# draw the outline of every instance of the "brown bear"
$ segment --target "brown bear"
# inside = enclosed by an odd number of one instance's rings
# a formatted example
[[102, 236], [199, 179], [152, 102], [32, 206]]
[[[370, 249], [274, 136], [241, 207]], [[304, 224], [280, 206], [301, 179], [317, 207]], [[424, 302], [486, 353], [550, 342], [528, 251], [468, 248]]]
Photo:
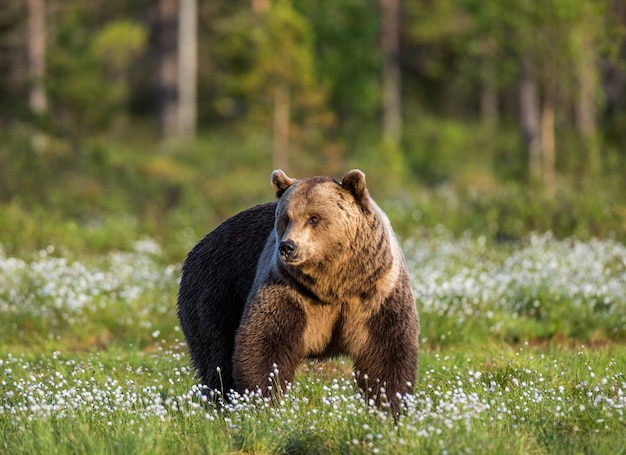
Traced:
[[253, 207], [230, 218], [209, 234], [192, 249], [183, 266], [178, 302], [178, 314], [193, 364], [205, 386], [226, 392], [232, 389], [240, 392], [261, 390], [267, 396], [274, 385], [269, 375], [277, 369], [280, 387], [293, 380], [297, 366], [304, 358], [322, 358], [343, 354], [352, 358], [359, 387], [370, 397], [389, 406], [397, 413], [401, 396], [412, 392], [418, 361], [419, 320], [404, 258], [388, 218], [369, 195], [363, 171], [349, 171], [340, 182], [327, 177], [316, 177], [300, 180], [289, 178], [281, 169], [271, 173], [271, 181], [278, 201]]

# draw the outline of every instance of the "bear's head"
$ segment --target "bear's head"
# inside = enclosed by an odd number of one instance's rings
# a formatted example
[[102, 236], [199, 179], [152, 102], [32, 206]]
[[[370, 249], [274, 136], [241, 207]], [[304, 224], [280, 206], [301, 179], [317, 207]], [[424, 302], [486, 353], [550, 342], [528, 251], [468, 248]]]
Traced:
[[338, 260], [350, 260], [349, 254], [354, 248], [358, 236], [362, 236], [372, 219], [373, 203], [366, 188], [365, 175], [361, 170], [353, 170], [347, 173], [340, 182], [327, 177], [315, 177], [299, 180], [288, 177], [282, 170], [274, 170], [271, 176], [271, 182], [278, 200], [275, 219], [275, 229], [279, 260], [287, 267], [295, 267], [304, 272], [313, 270], [332, 269], [332, 264]]

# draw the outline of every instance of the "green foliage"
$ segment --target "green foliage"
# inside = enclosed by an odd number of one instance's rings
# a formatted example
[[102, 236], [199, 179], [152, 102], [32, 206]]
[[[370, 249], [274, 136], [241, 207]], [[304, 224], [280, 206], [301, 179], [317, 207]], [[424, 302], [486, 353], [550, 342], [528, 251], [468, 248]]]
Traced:
[[330, 103], [337, 114], [338, 120], [342, 125], [349, 125], [357, 119], [371, 121], [375, 119], [380, 101], [379, 74], [381, 70], [381, 57], [378, 50], [378, 38], [379, 28], [378, 17], [375, 13], [378, 3], [374, 0], [348, 0], [339, 2], [330, 0], [317, 1], [313, 0], [296, 0], [294, 5], [310, 22], [315, 35], [315, 63], [317, 75], [329, 92]]
[[[593, 1], [551, 0], [546, 2], [454, 0], [437, 1], [411, 0], [404, 3], [399, 35], [402, 43], [398, 57], [402, 73], [404, 141], [397, 151], [381, 142], [379, 119], [381, 95], [380, 6], [377, 1], [275, 0], [265, 12], [254, 12], [249, 3], [219, 1], [199, 7], [199, 87], [200, 129], [213, 136], [217, 131], [250, 129], [270, 133], [275, 107], [273, 97], [277, 83], [289, 87], [291, 164], [302, 174], [343, 172], [345, 163], [372, 163], [401, 187], [416, 179], [431, 185], [470, 179], [512, 180], [516, 183], [526, 181], [527, 156], [519, 129], [519, 92], [521, 59], [527, 57], [535, 67], [540, 101], [555, 86], [557, 171], [574, 179], [583, 174], [604, 178], [604, 173], [624, 164], [622, 124], [623, 102], [617, 98], [620, 77], [610, 78], [608, 74], [619, 74], [620, 52], [626, 29], [610, 0]], [[145, 148], [157, 148], [158, 133], [146, 118], [155, 105], [151, 85], [158, 51], [148, 37], [157, 19], [150, 2], [49, 0], [46, 86], [50, 103], [49, 115], [35, 119], [27, 111], [28, 71], [19, 57], [27, 47], [19, 18], [28, 12], [5, 1], [0, 29], [0, 46], [7, 51], [0, 83], [0, 92], [8, 102], [0, 120], [11, 130], [23, 130], [38, 151], [72, 160], [91, 153], [91, 142], [127, 141]], [[577, 130], [573, 112], [579, 97], [579, 67], [589, 68], [593, 94], [589, 109], [596, 129], [588, 135]], [[490, 88], [494, 101], [491, 121], [476, 121], [482, 98]], [[33, 159], [32, 174], [40, 173], [41, 159]]]
[[107, 24], [102, 30], [97, 33], [93, 40], [91, 52], [102, 62], [109, 67], [112, 72], [117, 73], [126, 72], [132, 59], [137, 57], [144, 50], [147, 38], [146, 30], [138, 24], [124, 20]]
[[[125, 143], [97, 140], [84, 141], [80, 159], [76, 159], [68, 142], [51, 140], [44, 152], [38, 152], [31, 142], [28, 129], [15, 130], [0, 147], [0, 161], [3, 177], [0, 181], [0, 225], [7, 251], [20, 255], [53, 244], [67, 246], [70, 250], [101, 253], [113, 248], [126, 249], [135, 241], [147, 235], [162, 243], [169, 261], [179, 261], [194, 242], [220, 222], [253, 204], [271, 200], [273, 196], [267, 179], [271, 169], [271, 137], [263, 131], [226, 129], [219, 134], [207, 134], [194, 143], [157, 149], [149, 147], [139, 139]], [[626, 208], [623, 200], [624, 182], [617, 165], [613, 176], [606, 173], [601, 181], [594, 178], [561, 178], [553, 195], [516, 181], [516, 175], [523, 174], [523, 163], [514, 164], [515, 155], [508, 146], [515, 139], [498, 136], [490, 140], [489, 129], [455, 122], [439, 123], [434, 119], [425, 119], [404, 142], [413, 153], [381, 148], [374, 139], [376, 132], [366, 131], [362, 141], [345, 162], [334, 163], [338, 170], [330, 175], [339, 179], [348, 168], [362, 168], [366, 173], [371, 194], [386, 209], [397, 231], [403, 235], [412, 235], [416, 228], [442, 225], [459, 235], [466, 231], [500, 240], [524, 238], [529, 232], [551, 231], [559, 238], [575, 235], [585, 239], [590, 236], [626, 238]], [[479, 159], [467, 152], [466, 145], [481, 152]], [[478, 164], [502, 170], [496, 175]], [[292, 173], [296, 178], [310, 175], [301, 171]], [[401, 159], [406, 163], [405, 170], [397, 167]]]
[[313, 33], [308, 21], [293, 8], [290, 0], [278, 0], [273, 2], [269, 10], [260, 17], [256, 18], [259, 22], [252, 35], [255, 42], [253, 72], [249, 76], [249, 84], [256, 90], [267, 88], [268, 84], [279, 82], [286, 83], [296, 88], [305, 88], [312, 83], [315, 74], [313, 70]]
[[314, 82], [313, 61], [313, 34], [308, 22], [292, 7], [290, 0], [283, 0], [273, 3], [269, 10], [264, 12], [242, 11], [232, 17], [222, 19], [217, 25], [219, 45], [215, 52], [219, 59], [230, 60], [230, 64], [246, 71], [232, 80], [229, 85], [226, 81], [226, 88], [238, 89], [250, 98], [265, 102], [264, 97], [272, 94], [267, 88], [272, 88], [274, 83], [278, 82], [287, 84], [295, 89], [306, 89]]
[[79, 14], [69, 14], [59, 17], [58, 28], [54, 41], [56, 45], [50, 53], [48, 60], [47, 90], [55, 113], [49, 120], [55, 132], [71, 139], [75, 150], [86, 136], [108, 129], [112, 124], [111, 119], [122, 112], [129, 102], [129, 70], [135, 59], [144, 52], [147, 38], [145, 27], [127, 20], [112, 21], [94, 33], [89, 33]]
[[564, 181], [558, 185], [554, 196], [548, 195], [542, 191], [515, 183], [497, 184], [490, 175], [482, 176], [473, 172], [467, 184], [460, 183], [458, 187], [447, 184], [440, 186], [433, 190], [419, 190], [414, 193], [415, 199], [405, 197], [383, 204], [400, 232], [408, 233], [416, 227], [434, 227], [442, 225], [460, 235], [467, 231], [477, 235], [486, 235], [499, 241], [519, 240], [529, 232], [552, 232], [559, 237], [576, 236], [583, 239], [592, 236], [625, 238], [626, 212], [619, 196], [624, 191], [621, 183], [599, 184], [595, 181]]
[[[314, 33], [310, 23], [305, 16], [293, 7], [290, 0], [273, 1], [268, 11], [256, 12], [244, 9], [231, 17], [220, 20], [216, 26], [216, 58], [232, 68], [237, 74], [216, 75], [222, 86], [222, 94], [216, 105], [216, 109], [223, 117], [236, 114], [238, 104], [242, 106], [246, 120], [267, 131], [272, 131], [275, 111], [283, 107], [288, 113], [289, 124], [288, 131], [290, 150], [290, 167], [297, 169], [333, 170], [333, 161], [339, 158], [342, 149], [331, 138], [336, 116], [328, 109], [326, 88], [315, 71]], [[279, 89], [283, 95], [282, 106], [278, 106], [277, 95]]]

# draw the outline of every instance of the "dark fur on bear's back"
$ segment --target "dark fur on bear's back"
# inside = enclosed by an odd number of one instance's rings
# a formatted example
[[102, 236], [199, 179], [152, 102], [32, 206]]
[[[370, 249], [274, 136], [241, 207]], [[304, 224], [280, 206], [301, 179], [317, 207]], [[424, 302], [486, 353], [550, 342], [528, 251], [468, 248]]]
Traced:
[[352, 359], [359, 387], [381, 403], [380, 387], [384, 387], [393, 413], [399, 409], [398, 396], [412, 392], [417, 370], [419, 322], [405, 261], [387, 217], [370, 197], [365, 184], [365, 175], [359, 170], [348, 172], [340, 183], [325, 176], [295, 181], [277, 169], [271, 179], [278, 202], [253, 207], [229, 219], [208, 235], [190, 252], [184, 264], [178, 300], [178, 313], [193, 363], [203, 383], [212, 389], [244, 391], [260, 389], [264, 394], [270, 393], [268, 377], [275, 368], [279, 370], [280, 387], [293, 380], [297, 366], [305, 358], [321, 358], [344, 353]]
[[247, 297], [253, 282], [259, 257], [265, 245], [265, 240], [273, 230], [276, 202], [253, 207], [230, 218], [202, 239], [189, 253], [183, 267], [178, 302], [179, 308], [178, 312], [183, 332], [186, 338], [192, 362], [204, 385], [212, 389], [228, 391], [234, 387], [232, 376], [232, 358], [236, 331], [239, 325]]

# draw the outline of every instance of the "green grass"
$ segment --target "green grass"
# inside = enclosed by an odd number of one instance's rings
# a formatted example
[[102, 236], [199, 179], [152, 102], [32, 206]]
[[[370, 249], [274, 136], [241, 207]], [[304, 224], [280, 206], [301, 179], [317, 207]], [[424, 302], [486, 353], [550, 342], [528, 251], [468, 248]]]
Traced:
[[464, 453], [470, 449], [473, 453], [623, 453], [626, 449], [621, 433], [625, 423], [626, 380], [623, 373], [626, 349], [614, 345], [600, 349], [521, 346], [516, 348], [501, 344], [424, 351], [421, 359], [420, 378], [415, 396], [407, 401], [407, 411], [396, 421], [367, 405], [350, 377], [348, 360], [305, 364], [292, 388], [273, 404], [259, 397], [242, 397], [225, 410], [204, 404], [181, 346], [157, 342], [152, 352], [77, 354], [50, 353], [31, 356], [2, 355], [1, 451], [5, 453], [225, 453], [236, 450], [246, 453]]
[[549, 234], [531, 235], [520, 242], [497, 246], [483, 238], [455, 237], [442, 230], [415, 233], [404, 245], [422, 322], [420, 369], [414, 396], [407, 397], [403, 414], [396, 421], [368, 404], [355, 385], [348, 359], [303, 364], [291, 388], [270, 401], [254, 395], [238, 397], [226, 408], [207, 404], [194, 376], [176, 319], [175, 301], [178, 283], [178, 265], [164, 265], [161, 248], [149, 239], [131, 244], [128, 251], [82, 256], [53, 247], [19, 258], [0, 252], [0, 453], [103, 453], [487, 453], [626, 453], [623, 431], [626, 426], [626, 298], [626, 247], [615, 240], [557, 240]]

